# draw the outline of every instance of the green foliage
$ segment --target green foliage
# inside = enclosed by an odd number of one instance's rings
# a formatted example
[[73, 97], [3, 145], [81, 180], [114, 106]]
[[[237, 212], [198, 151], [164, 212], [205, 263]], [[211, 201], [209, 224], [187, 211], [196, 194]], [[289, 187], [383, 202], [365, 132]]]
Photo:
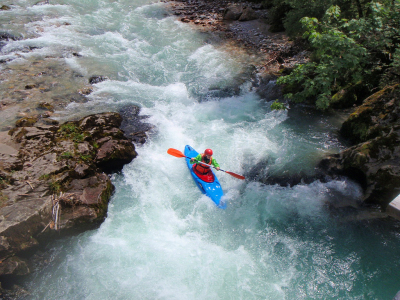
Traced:
[[390, 0], [378, 0], [380, 2], [368, 0], [312, 0], [308, 1], [298, 0], [264, 0], [262, 3], [264, 7], [269, 8], [269, 19], [271, 27], [274, 31], [281, 31], [285, 30], [288, 35], [293, 37], [303, 35], [303, 30], [300, 24], [300, 20], [305, 17], [321, 19], [324, 15], [327, 9], [332, 6], [337, 6], [341, 8], [342, 12], [342, 17], [348, 19], [357, 19], [367, 17], [371, 14], [371, 9], [370, 5], [375, 3], [380, 3], [386, 6], [391, 6], [396, 1]]
[[64, 134], [69, 134], [74, 133], [78, 131], [78, 127], [73, 123], [65, 123], [60, 126], [59, 132], [63, 133]]
[[286, 96], [296, 102], [315, 101], [316, 106], [321, 109], [325, 109], [329, 107], [334, 93], [346, 86], [355, 84], [360, 82], [372, 88], [376, 86], [383, 71], [400, 67], [400, 53], [397, 49], [400, 38], [399, 26], [400, 22], [400, 8], [398, 4], [387, 6], [376, 3], [369, 7], [368, 17], [350, 20], [341, 18], [341, 9], [337, 6], [331, 6], [326, 12], [321, 21], [316, 18], [305, 17], [301, 19], [304, 32], [304, 38], [307, 38], [314, 50], [312, 59], [309, 63], [296, 67], [289, 75], [278, 78], [278, 84], [303, 86], [300, 92], [294, 93], [287, 93]]
[[283, 103], [277, 101], [279, 100], [275, 100], [271, 105], [271, 110], [286, 110], [287, 108], [285, 104]]
[[72, 122], [68, 122], [70, 123], [66, 123], [60, 126], [60, 130], [59, 128], [58, 132], [61, 133], [61, 136], [66, 139], [70, 139], [75, 142], [81, 142], [84, 140], [85, 136], [81, 131], [79, 127], [74, 123]]

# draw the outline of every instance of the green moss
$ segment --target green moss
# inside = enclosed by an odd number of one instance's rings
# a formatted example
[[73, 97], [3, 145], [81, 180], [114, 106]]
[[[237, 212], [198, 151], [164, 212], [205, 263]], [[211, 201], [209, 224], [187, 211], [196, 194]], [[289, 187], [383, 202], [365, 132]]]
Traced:
[[355, 156], [355, 165], [359, 166], [363, 166], [368, 160], [367, 156], [365, 154], [361, 153], [357, 153]]
[[66, 140], [71, 140], [76, 143], [82, 142], [88, 134], [81, 131], [81, 130], [75, 122], [69, 122], [62, 124], [59, 129], [58, 132], [60, 138]]
[[27, 131], [25, 128], [21, 128], [14, 138], [16, 142], [20, 143], [22, 140], [22, 138], [26, 135]]
[[16, 127], [32, 127], [38, 120], [38, 118], [36, 117], [26, 117], [19, 119], [16, 123]]
[[39, 178], [39, 180], [49, 180], [51, 176], [48, 174], [43, 174], [45, 175], [41, 175]]
[[81, 154], [80, 157], [81, 160], [86, 162], [87, 161], [91, 160], [92, 158], [92, 156], [90, 155], [85, 155]]
[[369, 156], [370, 152], [370, 144], [368, 143], [364, 143], [359, 149], [360, 153], [366, 156]]
[[107, 181], [107, 186], [105, 190], [102, 193], [100, 197], [101, 199], [101, 201], [96, 208], [96, 213], [98, 214], [99, 218], [103, 218], [107, 212], [108, 208], [108, 204], [112, 194], [114, 190], [114, 187], [110, 181]]
[[62, 189], [62, 187], [61, 183], [55, 180], [52, 180], [49, 184], [49, 188], [51, 193], [54, 194], [59, 195]]
[[62, 153], [61, 156], [62, 159], [68, 159], [73, 157], [73, 154], [70, 152], [69, 151]]

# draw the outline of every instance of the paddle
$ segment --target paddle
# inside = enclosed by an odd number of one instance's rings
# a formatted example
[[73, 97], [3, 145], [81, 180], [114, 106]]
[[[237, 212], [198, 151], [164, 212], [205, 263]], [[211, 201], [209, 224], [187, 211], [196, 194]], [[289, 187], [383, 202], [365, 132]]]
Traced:
[[[183, 158], [183, 157], [191, 159], [191, 158], [186, 156], [180, 151], [176, 149], [170, 148], [167, 151], [167, 153], [173, 156]], [[244, 180], [245, 178], [244, 176], [231, 172], [220, 169], [218, 170], [221, 171], [225, 172], [234, 177], [239, 179]], [[197, 160], [195, 161], [198, 163], [203, 164], [208, 165]], [[212, 167], [215, 169], [216, 169], [214, 166]]]

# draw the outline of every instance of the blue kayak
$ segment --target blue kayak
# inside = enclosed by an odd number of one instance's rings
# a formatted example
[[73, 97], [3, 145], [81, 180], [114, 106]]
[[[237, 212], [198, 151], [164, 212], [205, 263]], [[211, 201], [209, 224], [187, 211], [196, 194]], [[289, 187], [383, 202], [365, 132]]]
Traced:
[[192, 168], [193, 164], [190, 164], [190, 159], [197, 156], [198, 152], [188, 145], [186, 145], [184, 152], [185, 156], [189, 158], [185, 158], [187, 165], [194, 180], [196, 184], [202, 192], [212, 199], [216, 205], [220, 208], [225, 209], [226, 205], [225, 201], [221, 200], [223, 195], [223, 191], [221, 186], [213, 170], [211, 170], [214, 178], [213, 182], [208, 182], [203, 180], [196, 174]]

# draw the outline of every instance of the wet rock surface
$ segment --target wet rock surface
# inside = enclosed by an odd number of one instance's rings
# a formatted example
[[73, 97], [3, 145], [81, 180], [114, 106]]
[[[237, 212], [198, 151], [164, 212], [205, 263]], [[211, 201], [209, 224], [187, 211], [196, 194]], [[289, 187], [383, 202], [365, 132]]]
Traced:
[[60, 125], [21, 124], [8, 132], [0, 132], [0, 175], [1, 179], [0, 206], [0, 277], [8, 275], [24, 275], [30, 273], [30, 268], [23, 254], [38, 247], [39, 241], [53, 236], [54, 231], [65, 232], [76, 232], [96, 226], [103, 220], [107, 212], [107, 205], [114, 188], [107, 173], [121, 170], [123, 165], [133, 160], [137, 155], [134, 145], [120, 128], [123, 120], [120, 114], [111, 112], [87, 116], [77, 121], [70, 121]]
[[63, 62], [58, 58], [36, 59], [22, 59], [8, 63], [2, 67], [0, 74], [0, 130], [8, 130], [19, 118], [28, 117], [34, 117], [42, 120], [44, 124], [49, 117], [57, 117], [56, 110], [62, 110], [67, 105], [73, 102], [81, 103], [88, 101], [85, 97], [88, 93], [82, 94], [81, 90], [88, 86], [87, 80], [81, 75], [72, 70]]
[[389, 203], [400, 193], [400, 107], [400, 88], [397, 84], [396, 86], [387, 87], [367, 98], [362, 105], [355, 110], [343, 124], [340, 131], [342, 135], [352, 141], [355, 145], [345, 150], [338, 154], [328, 157], [321, 162], [320, 168], [330, 174], [340, 174], [348, 176], [361, 184], [365, 191], [363, 198], [364, 202], [370, 204], [379, 204], [382, 208], [386, 208]]

